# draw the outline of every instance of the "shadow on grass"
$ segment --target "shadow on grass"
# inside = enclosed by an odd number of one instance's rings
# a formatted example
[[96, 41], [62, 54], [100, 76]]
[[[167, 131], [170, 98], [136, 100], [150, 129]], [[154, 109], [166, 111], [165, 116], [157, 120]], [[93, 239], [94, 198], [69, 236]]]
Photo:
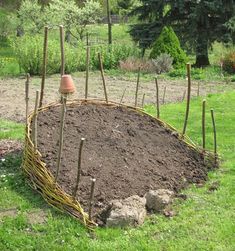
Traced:
[[[35, 209], [35, 208], [43, 210], [50, 209], [50, 213], [51, 213], [53, 217], [58, 217], [60, 218], [66, 214], [64, 214], [54, 208], [49, 206], [39, 193], [33, 189], [30, 185], [30, 179], [29, 181], [21, 169], [21, 165], [23, 156], [23, 151], [18, 150], [5, 155], [0, 161], [0, 185], [4, 185], [7, 190], [12, 190], [24, 200], [27, 205], [26, 208], [29, 209]], [[17, 205], [17, 201], [15, 207], [21, 207], [21, 205]], [[67, 214], [66, 217], [70, 217]], [[5, 176], [7, 179], [4, 180]]]

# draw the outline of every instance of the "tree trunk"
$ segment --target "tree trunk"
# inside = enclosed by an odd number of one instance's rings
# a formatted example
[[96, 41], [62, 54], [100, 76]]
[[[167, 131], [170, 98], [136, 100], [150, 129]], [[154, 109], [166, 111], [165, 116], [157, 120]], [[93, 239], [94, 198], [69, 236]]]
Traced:
[[200, 34], [197, 40], [196, 53], [196, 62], [194, 66], [197, 67], [204, 67], [210, 65], [208, 54], [208, 42], [203, 33], [201, 34]]

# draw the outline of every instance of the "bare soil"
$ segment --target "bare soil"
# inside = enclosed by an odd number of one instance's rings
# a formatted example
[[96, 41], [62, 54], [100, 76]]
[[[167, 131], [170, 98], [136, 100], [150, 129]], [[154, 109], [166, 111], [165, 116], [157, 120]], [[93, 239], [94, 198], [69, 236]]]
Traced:
[[[25, 118], [25, 78], [9, 78], [5, 79], [0, 79], [0, 118], [8, 119], [20, 122], [23, 122]], [[119, 102], [126, 87], [125, 95], [123, 99], [123, 103], [128, 104], [134, 104], [134, 100], [136, 84], [136, 81], [123, 77], [110, 77], [106, 76], [108, 96], [110, 100]], [[160, 103], [163, 104], [163, 96], [164, 86], [166, 90], [165, 103], [181, 101], [187, 86], [187, 80], [159, 80]], [[45, 90], [45, 94], [43, 103], [45, 104], [59, 100], [59, 93], [58, 93], [60, 78], [59, 74], [46, 78]], [[144, 81], [140, 79], [139, 98], [138, 105], [141, 106], [143, 94], [145, 93], [145, 104], [155, 103], [155, 85], [154, 81]], [[104, 98], [104, 95], [102, 85], [102, 81], [99, 73], [91, 73], [89, 81], [89, 98]], [[211, 83], [201, 82], [200, 85], [200, 95], [204, 96], [209, 93], [221, 92], [235, 87], [231, 85], [223, 83], [219, 83], [209, 82]], [[30, 110], [32, 110], [34, 106], [36, 90], [40, 90], [41, 79], [37, 77], [33, 77], [30, 82], [29, 95], [30, 99], [29, 102]], [[79, 77], [73, 76], [77, 91], [71, 98], [84, 98], [84, 89], [85, 79], [81, 72]], [[198, 81], [193, 81], [192, 88], [192, 96], [197, 96], [197, 85]]]
[[[100, 213], [112, 199], [123, 199], [133, 195], [137, 195], [142, 196], [151, 189], [165, 188], [173, 190], [177, 192], [191, 182], [200, 183], [206, 180], [208, 168], [204, 164], [202, 155], [188, 147], [185, 143], [177, 138], [170, 130], [163, 127], [154, 119], [149, 116], [141, 114], [133, 110], [122, 107], [108, 107], [103, 105], [83, 104], [84, 105], [73, 107], [68, 107], [64, 132], [64, 142], [61, 167], [58, 181], [61, 186], [67, 193], [72, 194], [76, 181], [77, 171], [78, 151], [81, 137], [86, 139], [84, 145], [82, 159], [82, 167], [81, 178], [77, 198], [87, 212], [89, 202], [91, 178], [96, 178], [94, 201], [94, 217], [97, 218]], [[49, 170], [55, 175], [55, 170], [58, 153], [58, 146], [60, 119], [60, 107], [51, 107], [49, 110], [39, 113], [38, 121], [39, 125], [38, 132], [38, 147]]]

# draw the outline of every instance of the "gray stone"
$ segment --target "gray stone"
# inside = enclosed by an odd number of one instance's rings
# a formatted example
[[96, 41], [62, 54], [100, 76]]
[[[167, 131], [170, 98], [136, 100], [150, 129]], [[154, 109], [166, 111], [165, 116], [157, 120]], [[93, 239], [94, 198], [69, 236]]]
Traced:
[[146, 202], [146, 206], [148, 210], [151, 210], [157, 212], [162, 212], [166, 207], [168, 205], [171, 203], [173, 198], [174, 192], [171, 191], [166, 189], [160, 189], [156, 190], [151, 190], [145, 194]]
[[118, 226], [122, 227], [131, 226], [136, 226], [142, 224], [143, 224], [146, 214], [146, 207], [145, 209], [146, 199], [142, 198], [136, 195], [127, 198], [123, 200], [114, 200], [110, 202], [110, 209], [109, 214], [106, 220], [106, 225], [109, 227], [114, 227]]

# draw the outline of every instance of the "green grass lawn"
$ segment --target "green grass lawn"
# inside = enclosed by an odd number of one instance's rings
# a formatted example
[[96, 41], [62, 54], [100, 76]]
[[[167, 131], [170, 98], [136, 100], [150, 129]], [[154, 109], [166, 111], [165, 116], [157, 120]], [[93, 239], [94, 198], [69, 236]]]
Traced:
[[[20, 170], [21, 156], [7, 157], [5, 161], [0, 163], [0, 209], [18, 208], [18, 215], [14, 217], [5, 217], [1, 219], [0, 228], [0, 250], [67, 250], [134, 250], [173, 250], [211, 250], [230, 251], [235, 250], [235, 221], [235, 195], [234, 191], [235, 175], [235, 106], [235, 92], [207, 96], [207, 114], [206, 118], [207, 128], [207, 147], [212, 149], [212, 132], [210, 114], [210, 108], [214, 107], [218, 137], [218, 149], [223, 161], [219, 169], [209, 173], [209, 179], [205, 186], [198, 188], [193, 185], [183, 192], [189, 197], [186, 201], [177, 200], [172, 207], [178, 213], [174, 218], [168, 218], [158, 215], [149, 217], [143, 225], [137, 228], [117, 229], [109, 229], [101, 228], [95, 230], [94, 234], [89, 234], [83, 226], [74, 219], [47, 206], [40, 196], [30, 188]], [[191, 108], [187, 132], [195, 142], [201, 144], [201, 99], [194, 99], [191, 104]], [[182, 130], [185, 109], [185, 103], [172, 104], [161, 107], [161, 117], [180, 130]], [[47, 222], [43, 224], [30, 224], [26, 216], [36, 210], [43, 210], [47, 215]], [[209, 193], [208, 187], [214, 182], [220, 182], [219, 189]], [[155, 113], [155, 107], [146, 107], [147, 112]]]

